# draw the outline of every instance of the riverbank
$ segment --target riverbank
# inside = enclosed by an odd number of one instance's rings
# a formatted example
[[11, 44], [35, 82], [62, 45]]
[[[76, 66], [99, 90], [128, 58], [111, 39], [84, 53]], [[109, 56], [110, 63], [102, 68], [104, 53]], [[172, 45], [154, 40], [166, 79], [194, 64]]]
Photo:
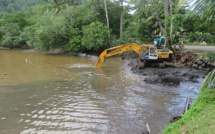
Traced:
[[[200, 134], [204, 133], [211, 134], [215, 132], [215, 85], [215, 70], [213, 70], [208, 76], [205, 80], [201, 89], [201, 91], [199, 95], [190, 109], [183, 115], [181, 119], [173, 123], [166, 127], [163, 133], [164, 134], [177, 134], [194, 133], [198, 133]], [[206, 83], [210, 81], [212, 82], [210, 83]]]
[[[176, 87], [185, 82], [194, 83], [192, 84], [198, 83], [198, 78], [205, 78], [209, 73], [208, 69], [199, 69], [193, 66], [199, 59], [197, 54], [189, 52], [185, 52], [187, 53], [181, 55], [180, 59], [177, 63], [182, 66], [176, 67], [178, 66], [168, 66], [164, 69], [165, 68], [158, 68], [148, 67], [142, 70], [138, 69], [135, 64], [135, 60], [133, 60], [127, 65], [131, 67], [131, 71], [136, 74], [143, 75], [145, 79], [143, 81], [146, 83], [154, 85], [158, 85], [167, 87], [171, 86]], [[181, 115], [177, 116], [179, 120], [176, 122], [169, 125], [163, 132], [165, 134], [174, 134], [197, 133], [207, 133], [212, 134], [215, 130], [215, 125], [214, 127], [215, 121], [215, 87], [209, 88], [206, 86], [202, 86], [201, 92], [193, 105], [191, 109], [186, 112], [180, 120]], [[213, 78], [215, 82], [215, 68], [213, 67], [210, 69], [214, 70]], [[200, 60], [207, 62], [202, 56]]]

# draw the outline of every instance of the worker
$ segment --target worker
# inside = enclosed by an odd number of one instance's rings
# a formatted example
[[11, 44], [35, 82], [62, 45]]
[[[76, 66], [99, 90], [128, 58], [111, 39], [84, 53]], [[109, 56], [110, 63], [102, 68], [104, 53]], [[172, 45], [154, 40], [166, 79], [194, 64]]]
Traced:
[[147, 58], [149, 54], [149, 47], [147, 47], [147, 50], [141, 55], [145, 58]]
[[182, 45], [182, 41], [183, 40], [179, 39], [178, 44], [178, 48], [181, 49], [182, 49], [183, 43]]

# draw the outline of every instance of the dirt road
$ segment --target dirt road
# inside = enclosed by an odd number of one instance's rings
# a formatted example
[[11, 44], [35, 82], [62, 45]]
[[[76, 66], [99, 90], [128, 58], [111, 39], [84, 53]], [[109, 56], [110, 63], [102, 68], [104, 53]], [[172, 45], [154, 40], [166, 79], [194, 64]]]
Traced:
[[185, 46], [185, 49], [192, 50], [205, 51], [211, 52], [215, 52], [215, 46]]

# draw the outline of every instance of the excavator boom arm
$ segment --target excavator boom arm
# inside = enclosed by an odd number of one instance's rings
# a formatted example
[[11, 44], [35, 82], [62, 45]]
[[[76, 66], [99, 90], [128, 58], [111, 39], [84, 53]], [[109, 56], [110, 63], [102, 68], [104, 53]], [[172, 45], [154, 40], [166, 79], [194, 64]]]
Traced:
[[114, 47], [104, 50], [99, 56], [98, 61], [97, 59], [96, 66], [99, 68], [101, 68], [102, 65], [105, 60], [106, 57], [108, 57], [122, 53], [127, 51], [134, 50], [140, 57], [141, 51], [141, 46], [137, 45], [139, 44], [132, 43], [131, 44], [127, 44]]

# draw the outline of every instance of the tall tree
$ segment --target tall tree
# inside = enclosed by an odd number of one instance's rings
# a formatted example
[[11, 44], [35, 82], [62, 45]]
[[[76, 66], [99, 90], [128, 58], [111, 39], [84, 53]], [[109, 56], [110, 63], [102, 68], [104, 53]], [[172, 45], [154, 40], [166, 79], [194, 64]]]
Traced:
[[55, 15], [59, 13], [61, 9], [62, 9], [68, 6], [74, 6], [79, 5], [83, 3], [83, 0], [41, 0], [47, 3], [49, 3], [49, 7], [54, 10], [54, 13]]
[[173, 18], [173, 7], [172, 2], [173, 1], [169, 0], [170, 12], [171, 19], [170, 22], [170, 41], [172, 45], [173, 43], [173, 25], [174, 27]]
[[[169, 5], [169, 1], [168, 0], [164, 0], [164, 7], [165, 21], [165, 31], [167, 31], [168, 27], [168, 18], [167, 20], [168, 16], [169, 12], [168, 14], [169, 9], [168, 11]], [[169, 39], [165, 38], [164, 48], [166, 46], [167, 42], [167, 40]], [[167, 33], [166, 33], [167, 35], [169, 34]]]
[[[169, 38], [167, 34], [167, 32], [164, 27], [161, 21], [159, 11], [158, 13], [158, 9], [155, 10], [155, 14], [157, 21], [157, 23], [163, 35], [164, 35], [166, 44], [170, 50], [171, 49], [173, 52], [172, 44], [170, 44]], [[159, 3], [155, 3], [155, 2], [156, 1], [152, 0], [152, 5], [155, 6], [157, 6], [155, 5]]]
[[120, 4], [121, 8], [120, 13], [120, 37], [122, 40], [123, 30], [123, 21], [124, 9], [123, 4], [124, 0], [120, 0]]
[[109, 20], [108, 13], [106, 0], [104, 0], [105, 11], [107, 23], [107, 27], [109, 28]]
[[51, 8], [53, 8], [54, 12], [54, 14], [58, 14], [59, 13], [61, 9], [61, 5], [65, 4], [64, 3], [64, 1], [62, 0], [41, 0], [50, 4]]

